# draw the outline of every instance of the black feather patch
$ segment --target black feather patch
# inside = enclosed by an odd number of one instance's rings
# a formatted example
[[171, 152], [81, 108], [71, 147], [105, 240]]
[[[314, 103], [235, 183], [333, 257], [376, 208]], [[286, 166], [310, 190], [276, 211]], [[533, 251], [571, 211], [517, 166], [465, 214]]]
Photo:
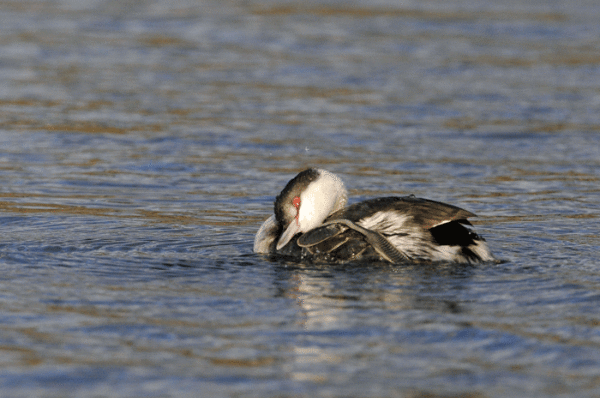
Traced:
[[480, 240], [479, 236], [464, 226], [463, 224], [470, 225], [470, 223], [466, 220], [456, 220], [439, 225], [429, 230], [437, 244], [441, 245], [458, 246], [465, 247], [473, 244], [475, 240]]

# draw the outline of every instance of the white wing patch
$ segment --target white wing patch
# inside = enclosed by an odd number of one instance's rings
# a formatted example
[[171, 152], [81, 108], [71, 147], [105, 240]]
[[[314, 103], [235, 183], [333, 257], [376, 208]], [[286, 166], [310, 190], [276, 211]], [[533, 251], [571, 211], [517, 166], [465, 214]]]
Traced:
[[[462, 252], [463, 247], [436, 244], [432, 239], [431, 234], [426, 230], [411, 222], [411, 217], [401, 213], [393, 211], [384, 211], [376, 213], [356, 223], [362, 227], [383, 234], [389, 241], [393, 245], [406, 256], [414, 260], [421, 259], [430, 259], [436, 261], [447, 261], [463, 263], [467, 263], [472, 261]], [[477, 240], [466, 248], [470, 250], [483, 261], [493, 261], [494, 259], [485, 242], [481, 240]], [[435, 226], [444, 224], [453, 220], [445, 220], [435, 225]]]
[[395, 211], [381, 211], [356, 223], [364, 228], [372, 230], [380, 233], [386, 237], [390, 243], [406, 256], [414, 259], [422, 257], [428, 252], [432, 250], [428, 237], [423, 230], [410, 221], [412, 217]]
[[374, 214], [357, 222], [357, 224], [364, 228], [379, 232], [385, 235], [391, 234], [405, 233], [409, 231], [404, 231], [405, 225], [410, 218], [409, 216], [393, 211], [381, 211]]

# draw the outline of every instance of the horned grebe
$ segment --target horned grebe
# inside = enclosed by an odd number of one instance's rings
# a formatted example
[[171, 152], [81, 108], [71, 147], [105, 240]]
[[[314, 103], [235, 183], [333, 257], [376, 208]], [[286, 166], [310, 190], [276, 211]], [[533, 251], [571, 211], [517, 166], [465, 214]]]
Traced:
[[254, 242], [254, 252], [287, 255], [311, 261], [337, 263], [355, 260], [366, 261], [385, 260], [394, 263], [424, 261], [447, 261], [463, 263], [475, 263], [495, 260], [483, 238], [476, 234], [467, 218], [476, 216], [475, 214], [454, 206], [413, 196], [376, 198], [347, 206], [347, 193], [343, 183], [337, 176], [325, 170], [311, 168], [301, 172], [289, 182], [275, 200], [275, 214], [265, 221], [257, 233]]

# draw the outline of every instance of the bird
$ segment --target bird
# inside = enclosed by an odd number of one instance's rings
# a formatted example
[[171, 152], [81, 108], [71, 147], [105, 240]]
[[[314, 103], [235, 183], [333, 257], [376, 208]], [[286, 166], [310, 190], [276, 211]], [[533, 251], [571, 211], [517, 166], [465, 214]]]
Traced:
[[468, 219], [477, 215], [458, 207], [431, 200], [418, 198], [413, 195], [382, 197], [371, 199], [348, 205], [348, 194], [344, 184], [338, 176], [326, 170], [310, 167], [292, 178], [274, 200], [274, 213], [264, 222], [256, 233], [253, 249], [255, 253], [293, 257], [297, 260], [324, 263], [336, 263], [381, 261], [397, 264], [403, 263], [446, 262], [472, 264], [496, 261], [489, 249], [485, 239], [476, 233]]

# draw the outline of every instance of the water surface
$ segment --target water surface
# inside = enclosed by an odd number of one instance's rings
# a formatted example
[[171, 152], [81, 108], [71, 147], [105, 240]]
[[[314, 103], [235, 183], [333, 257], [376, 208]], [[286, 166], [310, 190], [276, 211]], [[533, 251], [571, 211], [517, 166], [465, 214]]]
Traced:
[[[0, 1], [0, 229], [0, 384], [6, 397], [184, 397], [189, 396], [324, 397], [457, 396], [482, 397], [597, 396], [600, 392], [600, 286], [598, 229], [600, 98], [600, 7], [594, 2], [549, 1], [526, 5], [509, 0], [473, 3], [460, 1], [389, 2], [181, 1], [33, 1]], [[349, 187], [351, 202], [376, 196], [413, 194], [458, 205], [479, 215], [474, 224], [503, 263], [480, 265], [369, 265], [323, 266], [266, 258], [252, 253], [253, 234], [272, 211], [272, 199], [297, 172], [312, 165], [338, 173]]]

